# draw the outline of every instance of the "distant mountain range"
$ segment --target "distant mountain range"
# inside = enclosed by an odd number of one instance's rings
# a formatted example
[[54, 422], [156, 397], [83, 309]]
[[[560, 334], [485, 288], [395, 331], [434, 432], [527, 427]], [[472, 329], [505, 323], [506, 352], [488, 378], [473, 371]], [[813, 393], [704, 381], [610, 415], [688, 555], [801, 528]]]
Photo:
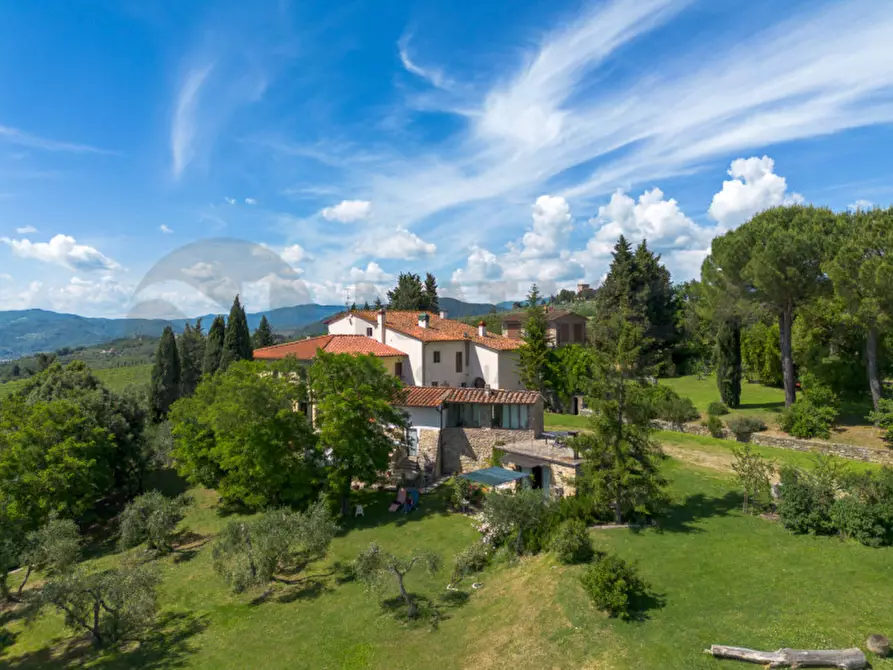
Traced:
[[[125, 318], [110, 319], [86, 317], [37, 309], [11, 311], [0, 311], [0, 361], [13, 359], [41, 352], [51, 352], [64, 347], [89, 346], [140, 335], [157, 338], [168, 324], [180, 333], [187, 321], [183, 319], [172, 320]], [[344, 305], [329, 305], [307, 304], [270, 310], [265, 312], [247, 314], [249, 328], [253, 330], [258, 326], [262, 316], [266, 315], [274, 331], [290, 335], [325, 331], [321, 321], [343, 310]], [[506, 309], [505, 304], [468, 303], [443, 296], [440, 300], [441, 308], [454, 318], [488, 313], [494, 310]], [[206, 331], [215, 315], [209, 314], [201, 317]]]

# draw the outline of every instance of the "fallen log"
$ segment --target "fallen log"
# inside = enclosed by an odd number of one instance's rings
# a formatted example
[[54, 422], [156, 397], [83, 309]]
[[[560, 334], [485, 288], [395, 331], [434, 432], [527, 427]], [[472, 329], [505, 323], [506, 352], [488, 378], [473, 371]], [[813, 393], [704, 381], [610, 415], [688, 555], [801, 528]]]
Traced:
[[734, 660], [764, 665], [770, 668], [804, 668], [811, 667], [838, 668], [842, 670], [860, 670], [868, 667], [867, 659], [862, 651], [857, 648], [838, 650], [799, 650], [784, 648], [772, 652], [720, 645], [712, 645], [705, 653], [710, 654], [716, 658]]

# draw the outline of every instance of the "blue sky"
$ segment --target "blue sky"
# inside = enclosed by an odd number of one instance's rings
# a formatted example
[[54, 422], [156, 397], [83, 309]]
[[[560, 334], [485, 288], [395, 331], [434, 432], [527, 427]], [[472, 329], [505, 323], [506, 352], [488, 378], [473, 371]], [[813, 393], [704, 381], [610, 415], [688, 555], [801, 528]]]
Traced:
[[[518, 299], [535, 280], [549, 292], [604, 276], [616, 236], [647, 237], [679, 281], [696, 276], [711, 239], [771, 205], [803, 201], [839, 208], [893, 202], [893, 39], [893, 4], [871, 1], [817, 2], [631, 0], [627, 2], [457, 2], [443, 3], [154, 2], [110, 1], [83, 3], [3, 3], [0, 11], [0, 310], [39, 307], [96, 316], [125, 316], [152, 300], [172, 314], [217, 311], [221, 285], [239, 262], [216, 254], [212, 238], [233, 238], [265, 246], [286, 263], [243, 272], [234, 286], [253, 312], [283, 301], [337, 303], [382, 294], [401, 270], [434, 271], [445, 294], [472, 300]], [[168, 279], [141, 286], [140, 281], [157, 261], [189, 244], [181, 272], [207, 284]], [[245, 271], [257, 254], [245, 253]]]

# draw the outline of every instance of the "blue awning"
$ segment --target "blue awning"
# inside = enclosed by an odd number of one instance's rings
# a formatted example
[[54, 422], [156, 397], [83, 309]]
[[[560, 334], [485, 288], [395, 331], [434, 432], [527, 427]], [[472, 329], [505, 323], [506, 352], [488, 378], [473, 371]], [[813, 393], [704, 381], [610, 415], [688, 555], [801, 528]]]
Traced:
[[517, 480], [527, 478], [529, 474], [515, 471], [500, 467], [492, 467], [458, 475], [462, 478], [477, 482], [489, 486], [495, 486]]

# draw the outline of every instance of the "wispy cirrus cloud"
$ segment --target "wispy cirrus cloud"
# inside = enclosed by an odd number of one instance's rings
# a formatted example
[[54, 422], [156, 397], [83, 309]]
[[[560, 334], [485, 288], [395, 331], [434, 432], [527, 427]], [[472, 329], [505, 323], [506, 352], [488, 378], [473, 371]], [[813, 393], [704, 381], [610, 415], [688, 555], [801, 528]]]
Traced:
[[16, 128], [0, 125], [0, 142], [28, 148], [54, 152], [62, 152], [90, 154], [117, 155], [117, 152], [84, 144], [45, 138]]
[[197, 115], [200, 108], [202, 88], [214, 67], [214, 63], [206, 63], [189, 69], [180, 86], [176, 98], [175, 108], [171, 131], [171, 145], [172, 171], [174, 178], [179, 178], [185, 169], [194, 158], [196, 153], [197, 134], [200, 124]]

